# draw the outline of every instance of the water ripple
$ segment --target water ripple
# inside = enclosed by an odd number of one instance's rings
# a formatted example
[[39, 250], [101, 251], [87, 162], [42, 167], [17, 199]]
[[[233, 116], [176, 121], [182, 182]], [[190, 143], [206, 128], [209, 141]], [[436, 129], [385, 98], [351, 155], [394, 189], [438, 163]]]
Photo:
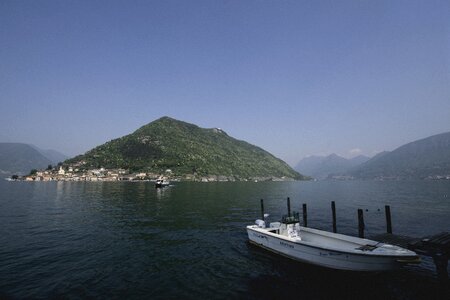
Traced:
[[299, 211], [303, 202], [308, 204], [309, 222], [311, 226], [331, 230], [330, 200], [336, 200], [339, 232], [357, 235], [356, 208], [364, 208], [368, 235], [384, 232], [384, 204], [391, 204], [395, 233], [418, 236], [450, 229], [450, 203], [441, 195], [450, 193], [450, 187], [433, 182], [397, 183], [352, 182], [236, 183], [211, 184], [179, 183], [162, 192], [157, 192], [150, 183], [53, 183], [43, 184], [21, 183], [8, 184], [1, 182], [0, 187], [0, 297], [24, 298], [84, 298], [219, 299], [277, 299], [299, 294], [305, 299], [358, 298], [387, 299], [432, 299], [444, 295], [437, 280], [432, 259], [425, 259], [421, 265], [410, 267], [400, 272], [378, 275], [365, 275], [333, 271], [291, 261], [248, 244], [245, 227], [259, 217], [259, 199], [264, 197], [266, 209], [271, 215], [269, 219], [276, 220], [285, 213], [286, 197], [291, 197], [292, 209]]

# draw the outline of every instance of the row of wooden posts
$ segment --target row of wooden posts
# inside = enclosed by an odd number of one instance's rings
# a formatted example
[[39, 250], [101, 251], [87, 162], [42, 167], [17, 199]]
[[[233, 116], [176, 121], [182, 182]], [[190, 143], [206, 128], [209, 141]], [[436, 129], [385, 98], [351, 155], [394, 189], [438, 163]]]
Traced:
[[[364, 238], [364, 231], [365, 227], [363, 213], [363, 209], [357, 209], [358, 221], [358, 235], [360, 238]], [[392, 235], [392, 227], [390, 207], [389, 205], [385, 205], [386, 227], [386, 232]], [[337, 233], [336, 209], [335, 201], [331, 201], [332, 219], [333, 233]], [[302, 206], [303, 224], [304, 227], [308, 227], [307, 224], [307, 204], [303, 202]], [[288, 217], [291, 217], [290, 198], [288, 197], [287, 199]], [[261, 206], [262, 220], [264, 220], [264, 206], [263, 199], [261, 199]]]

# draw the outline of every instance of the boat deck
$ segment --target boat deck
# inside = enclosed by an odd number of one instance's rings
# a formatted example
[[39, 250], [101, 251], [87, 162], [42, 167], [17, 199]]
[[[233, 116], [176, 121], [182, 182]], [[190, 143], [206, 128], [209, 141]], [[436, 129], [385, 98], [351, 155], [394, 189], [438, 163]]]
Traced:
[[293, 237], [288, 234], [288, 227], [281, 225], [280, 227], [259, 229], [261, 230], [291, 241], [317, 248], [326, 249], [341, 252], [345, 252], [357, 254], [384, 256], [415, 256], [415, 253], [400, 247], [393, 245], [366, 239], [359, 238], [341, 234], [333, 233], [311, 228], [303, 227], [299, 227], [299, 240], [297, 236]]

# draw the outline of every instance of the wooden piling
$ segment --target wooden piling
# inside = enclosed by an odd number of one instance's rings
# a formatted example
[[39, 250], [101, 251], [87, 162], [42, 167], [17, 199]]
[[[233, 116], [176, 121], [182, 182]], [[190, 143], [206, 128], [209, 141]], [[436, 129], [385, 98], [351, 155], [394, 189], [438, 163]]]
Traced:
[[287, 202], [288, 216], [289, 218], [291, 216], [291, 212], [290, 199], [291, 198], [287, 197]]
[[264, 220], [264, 200], [262, 199], [260, 200], [261, 206], [261, 220]]
[[449, 277], [448, 274], [447, 270], [448, 266], [448, 261], [449, 257], [442, 253], [436, 253], [436, 254], [432, 256], [436, 267], [436, 271], [438, 276], [438, 279], [442, 282], [448, 282]]
[[306, 203], [303, 203], [302, 207], [303, 215], [303, 226], [306, 227], [307, 227], [307, 207]]
[[336, 212], [335, 201], [332, 201], [331, 204], [332, 214], [333, 230], [334, 233], [337, 233], [336, 215]]
[[386, 224], [386, 227], [387, 233], [392, 234], [392, 229], [391, 216], [390, 207], [389, 205], [385, 205]]
[[363, 211], [362, 209], [358, 209], [358, 226], [359, 236], [360, 238], [364, 238], [364, 227]]

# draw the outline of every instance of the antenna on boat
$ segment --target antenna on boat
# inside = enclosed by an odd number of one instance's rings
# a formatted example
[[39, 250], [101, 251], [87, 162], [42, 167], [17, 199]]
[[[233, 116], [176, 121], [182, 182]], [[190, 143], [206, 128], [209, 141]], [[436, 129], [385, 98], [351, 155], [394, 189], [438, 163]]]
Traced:
[[290, 203], [290, 199], [288, 196], [287, 201], [287, 205], [288, 213], [288, 217], [291, 217], [291, 210]]

